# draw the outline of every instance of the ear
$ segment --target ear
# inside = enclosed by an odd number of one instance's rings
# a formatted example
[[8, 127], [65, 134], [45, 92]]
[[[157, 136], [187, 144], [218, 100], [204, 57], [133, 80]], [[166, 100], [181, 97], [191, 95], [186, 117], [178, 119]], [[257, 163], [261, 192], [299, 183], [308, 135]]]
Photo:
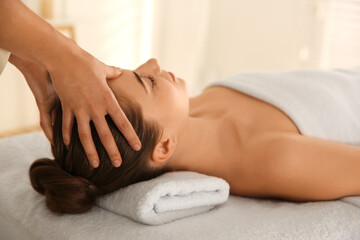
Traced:
[[168, 159], [172, 156], [175, 150], [177, 139], [175, 134], [171, 134], [170, 136], [165, 136], [163, 135], [162, 139], [157, 143], [153, 151], [151, 156], [151, 160], [156, 164], [160, 164], [162, 165], [166, 163]]

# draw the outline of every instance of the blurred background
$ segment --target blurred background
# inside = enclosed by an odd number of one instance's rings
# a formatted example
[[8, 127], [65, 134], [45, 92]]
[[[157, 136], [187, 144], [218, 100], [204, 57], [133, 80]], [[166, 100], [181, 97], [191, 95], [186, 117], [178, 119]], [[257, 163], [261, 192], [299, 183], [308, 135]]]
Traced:
[[[234, 0], [71, 0], [22, 0], [28, 7], [48, 21], [67, 36], [75, 39], [80, 46], [107, 64], [133, 69], [152, 57], [157, 58], [162, 68], [172, 72], [186, 80], [190, 97], [201, 93], [202, 89], [211, 82], [239, 72], [270, 71], [280, 71], [300, 69], [309, 69], [348, 68], [360, 66], [360, 0]], [[0, 138], [16, 133], [40, 129], [38, 112], [34, 99], [21, 74], [9, 63], [0, 77]]]

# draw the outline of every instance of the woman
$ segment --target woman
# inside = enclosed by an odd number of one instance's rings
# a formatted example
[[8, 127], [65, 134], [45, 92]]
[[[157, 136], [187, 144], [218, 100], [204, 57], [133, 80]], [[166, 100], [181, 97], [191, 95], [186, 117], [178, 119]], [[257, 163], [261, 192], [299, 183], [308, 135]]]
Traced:
[[185, 82], [171, 73], [162, 70], [155, 59], [151, 59], [134, 71], [124, 70], [122, 75], [108, 83], [143, 144], [143, 148], [138, 153], [132, 150], [109, 116], [107, 121], [123, 157], [123, 164], [119, 169], [113, 168], [93, 126], [92, 131], [97, 149], [102, 159], [99, 168], [94, 169], [89, 166], [77, 134], [76, 123], [73, 131], [68, 151], [61, 140], [61, 108], [56, 109], [58, 113], [54, 127], [54, 145], [53, 150], [55, 161], [48, 159], [37, 160], [30, 166], [30, 175], [32, 186], [39, 192], [46, 195], [47, 206], [53, 211], [74, 213], [86, 211], [92, 207], [96, 197], [133, 183], [151, 178], [167, 171], [185, 170], [198, 172], [223, 178], [230, 184], [231, 194], [253, 197], [268, 197], [299, 201], [331, 200], [350, 195], [360, 195], [360, 148], [340, 143], [303, 136], [290, 118], [274, 106], [237, 91], [219, 86], [213, 86], [204, 90], [199, 96], [188, 99]]

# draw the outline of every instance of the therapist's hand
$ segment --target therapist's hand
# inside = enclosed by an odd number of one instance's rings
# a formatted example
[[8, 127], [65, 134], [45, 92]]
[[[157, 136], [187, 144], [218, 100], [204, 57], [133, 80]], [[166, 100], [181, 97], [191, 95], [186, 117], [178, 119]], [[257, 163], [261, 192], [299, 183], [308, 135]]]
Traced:
[[73, 41], [69, 39], [26, 7], [21, 1], [7, 0], [0, 0], [0, 47], [13, 53], [31, 60], [44, 66], [49, 73], [55, 90], [61, 101], [63, 112], [63, 136], [65, 144], [69, 144], [74, 116], [77, 121], [80, 139], [89, 160], [95, 162], [90, 164], [96, 168], [100, 162], [92, 138], [90, 128], [90, 121], [92, 121], [109, 156], [115, 166], [120, 166], [121, 156], [105, 119], [105, 115], [109, 114], [130, 145], [136, 150], [136, 144], [141, 148], [141, 144], [132, 126], [121, 109], [111, 90], [107, 84], [106, 79], [116, 78], [120, 73], [118, 68], [110, 67], [104, 64], [82, 49]]
[[101, 140], [114, 166], [119, 167], [122, 161], [119, 151], [106, 121], [105, 116], [109, 114], [132, 148], [138, 151], [141, 147], [141, 143], [131, 124], [120, 107], [118, 102], [108, 85], [106, 80], [115, 78], [121, 75], [121, 69], [116, 67], [108, 66], [103, 63], [79, 47], [78, 47], [69, 52], [65, 53], [64, 56], [59, 56], [56, 60], [58, 64], [48, 65], [47, 69], [49, 72], [55, 89], [61, 101], [63, 113], [63, 138], [65, 145], [69, 145], [74, 116], [77, 121], [79, 136], [89, 161], [94, 168], [99, 167], [99, 158], [91, 134], [90, 121], [93, 122]]
[[59, 100], [51, 81], [50, 76], [47, 70], [41, 65], [35, 62], [25, 58], [11, 54], [9, 60], [9, 62], [19, 69], [24, 76], [34, 96], [39, 110], [40, 116], [40, 124], [47, 138], [53, 146], [53, 138], [52, 119], [54, 107]]

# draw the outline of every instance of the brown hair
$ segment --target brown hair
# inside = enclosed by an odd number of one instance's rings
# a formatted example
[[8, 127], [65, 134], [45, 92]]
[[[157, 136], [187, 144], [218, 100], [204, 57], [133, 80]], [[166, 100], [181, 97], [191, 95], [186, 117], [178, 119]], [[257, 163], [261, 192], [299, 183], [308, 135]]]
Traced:
[[65, 146], [62, 139], [62, 111], [60, 103], [56, 109], [56, 117], [53, 128], [54, 144], [52, 147], [52, 152], [54, 156], [54, 160], [44, 158], [34, 161], [30, 167], [29, 172], [31, 184], [36, 191], [45, 195], [47, 207], [54, 212], [63, 213], [79, 213], [84, 212], [92, 208], [96, 201], [96, 197], [116, 190], [131, 184], [149, 179], [158, 176], [167, 171], [164, 169], [156, 169], [148, 165], [148, 158], [152, 152], [161, 135], [161, 131], [157, 124], [144, 119], [142, 113], [140, 106], [135, 102], [131, 102], [125, 98], [120, 98], [119, 102], [125, 114], [131, 123], [142, 144], [142, 149], [138, 152], [133, 150], [127, 142], [112, 120], [109, 115], [105, 117], [122, 157], [122, 164], [119, 168], [115, 168], [112, 164], [92, 122], [90, 122], [92, 135], [100, 160], [99, 168], [93, 168], [89, 163], [82, 145], [79, 138], [76, 120], [74, 122], [70, 144], [68, 150]]

